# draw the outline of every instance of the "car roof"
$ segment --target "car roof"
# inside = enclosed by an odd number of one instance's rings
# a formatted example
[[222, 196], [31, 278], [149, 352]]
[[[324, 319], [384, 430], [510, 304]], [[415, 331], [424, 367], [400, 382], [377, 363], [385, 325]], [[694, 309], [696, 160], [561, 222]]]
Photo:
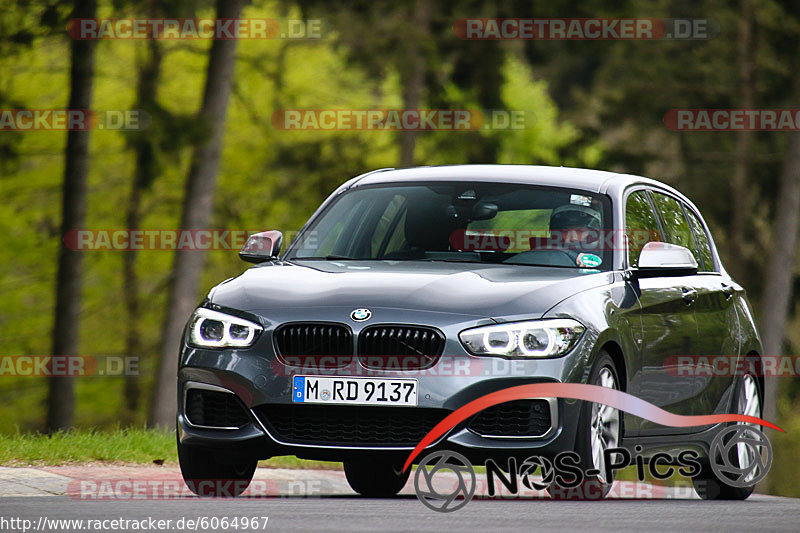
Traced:
[[427, 166], [402, 169], [381, 169], [364, 174], [351, 182], [349, 186], [358, 186], [391, 183], [405, 181], [491, 181], [531, 184], [580, 189], [598, 193], [608, 193], [613, 189], [618, 191], [635, 184], [644, 184], [665, 189], [683, 198], [679, 192], [665, 184], [645, 177], [599, 170], [565, 167], [525, 165], [481, 165], [470, 165]]

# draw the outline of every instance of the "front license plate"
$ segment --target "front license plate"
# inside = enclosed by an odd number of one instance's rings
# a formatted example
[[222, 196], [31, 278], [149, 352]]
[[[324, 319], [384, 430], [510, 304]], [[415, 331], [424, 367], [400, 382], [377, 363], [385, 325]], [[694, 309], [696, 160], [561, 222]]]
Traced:
[[417, 379], [393, 379], [349, 378], [316, 376], [295, 376], [293, 382], [293, 403], [311, 403], [363, 405], [417, 406]]

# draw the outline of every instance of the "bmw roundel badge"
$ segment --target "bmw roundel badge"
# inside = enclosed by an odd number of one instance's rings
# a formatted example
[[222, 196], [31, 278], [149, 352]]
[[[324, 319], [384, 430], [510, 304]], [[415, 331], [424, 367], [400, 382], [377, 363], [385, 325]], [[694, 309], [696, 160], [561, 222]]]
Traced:
[[360, 308], [353, 310], [350, 314], [350, 318], [355, 321], [360, 322], [366, 321], [370, 318], [372, 314], [370, 310], [365, 308]]

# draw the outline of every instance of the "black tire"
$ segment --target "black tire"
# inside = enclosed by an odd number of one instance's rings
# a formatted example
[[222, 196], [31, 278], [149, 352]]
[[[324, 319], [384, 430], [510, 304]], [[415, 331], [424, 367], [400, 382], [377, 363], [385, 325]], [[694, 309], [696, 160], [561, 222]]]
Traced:
[[692, 478], [692, 483], [695, 490], [702, 500], [743, 500], [748, 498], [754, 491], [754, 487], [732, 487], [719, 480], [708, 463], [703, 463], [700, 474]]
[[344, 471], [349, 485], [354, 491], [362, 496], [377, 498], [386, 498], [396, 496], [404, 487], [410, 475], [410, 471], [403, 473], [401, 465], [386, 461], [369, 460], [365, 461], [344, 462]]
[[[606, 481], [602, 476], [587, 476], [581, 485], [573, 488], [566, 488], [554, 483], [547, 489], [552, 499], [569, 500], [574, 499], [581, 500], [602, 499], [608, 495], [613, 485], [613, 472], [611, 479]], [[595, 404], [587, 401], [581, 405], [574, 449], [579, 457], [579, 468], [585, 472], [595, 467], [592, 457], [592, 440], [593, 436], [592, 423], [592, 411]], [[588, 383], [594, 385], [600, 385], [601, 376], [606, 370], [612, 376], [617, 390], [621, 389], [621, 382], [612, 358], [607, 352], [601, 351], [598, 355], [589, 377]], [[620, 447], [623, 431], [622, 412], [616, 411], [618, 417], [618, 438], [613, 447]]]
[[219, 459], [222, 454], [231, 453], [224, 450], [209, 450], [199, 447], [186, 445], [178, 442], [178, 450], [179, 462], [183, 478], [189, 490], [200, 497], [235, 497], [241, 495], [247, 488], [251, 482], [257, 466], [258, 460], [254, 458], [250, 459], [242, 459], [235, 463], [221, 462]]
[[[753, 493], [755, 486], [743, 487], [737, 487], [727, 484], [724, 479], [719, 478], [712, 469], [709, 462], [705, 461], [702, 465], [701, 473], [691, 479], [696, 492], [704, 500], [745, 500]], [[748, 368], [742, 376], [737, 381], [736, 392], [734, 396], [734, 406], [738, 409], [741, 397], [744, 393], [743, 384], [747, 375], [755, 377], [755, 361], [748, 359]], [[758, 394], [759, 402], [758, 417], [762, 417], [763, 405], [763, 393], [758, 379], [753, 379]], [[731, 459], [738, 467], [738, 456], [734, 455]], [[730, 424], [722, 427], [725, 428], [730, 427]]]

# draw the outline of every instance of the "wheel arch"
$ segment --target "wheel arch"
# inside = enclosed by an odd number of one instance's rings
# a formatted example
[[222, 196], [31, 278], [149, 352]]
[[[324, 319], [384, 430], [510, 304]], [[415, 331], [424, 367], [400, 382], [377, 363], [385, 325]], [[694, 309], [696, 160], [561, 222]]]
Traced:
[[[627, 392], [628, 378], [627, 366], [625, 360], [622, 349], [616, 341], [612, 340], [607, 340], [599, 348], [595, 357], [595, 362], [599, 354], [605, 352], [610, 356], [617, 372], [617, 376], [619, 380], [619, 387], [622, 392]], [[620, 412], [620, 438], [624, 437], [626, 429], [625, 415]]]
[[623, 392], [627, 392], [628, 386], [628, 377], [629, 373], [624, 351], [621, 342], [617, 339], [612, 330], [608, 330], [600, 335], [591, 356], [591, 358], [585, 368], [584, 383], [588, 379], [592, 369], [596, 363], [600, 353], [604, 352], [608, 353], [612, 360], [617, 371], [621, 389]]

